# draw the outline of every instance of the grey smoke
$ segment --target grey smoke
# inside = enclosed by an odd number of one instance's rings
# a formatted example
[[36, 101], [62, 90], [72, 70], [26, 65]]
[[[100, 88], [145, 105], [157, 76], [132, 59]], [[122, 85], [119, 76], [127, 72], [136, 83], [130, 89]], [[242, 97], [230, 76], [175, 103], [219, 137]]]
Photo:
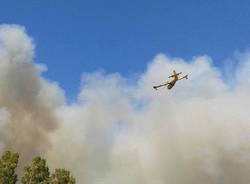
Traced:
[[39, 67], [32, 62], [33, 56], [33, 49], [34, 47], [31, 39], [26, 34], [24, 28], [16, 25], [2, 25], [0, 28], [0, 107], [7, 117], [4, 119], [5, 123], [1, 127], [1, 132], [0, 136], [1, 140], [1, 144], [4, 149], [7, 149], [20, 152], [21, 160], [21, 165], [28, 162], [36, 155], [44, 155], [51, 146], [50, 133], [57, 129], [58, 123], [55, 112], [46, 89], [49, 89], [50, 84], [40, 76]]
[[[227, 77], [234, 80], [228, 80], [222, 75], [221, 70], [213, 66], [212, 58], [205, 56], [197, 56], [188, 61], [159, 54], [149, 63], [146, 70], [136, 79], [122, 77], [119, 73], [113, 74], [106, 74], [102, 72], [84, 73], [82, 77], [81, 89], [76, 101], [70, 105], [65, 104], [62, 89], [55, 83], [48, 81], [41, 77], [41, 69], [32, 60], [34, 49], [32, 41], [27, 35], [22, 27], [5, 25], [0, 28], [0, 137], [0, 150], [10, 148], [22, 152], [28, 161], [33, 154], [42, 154], [47, 158], [51, 168], [58, 167], [67, 167], [76, 177], [77, 183], [100, 184], [130, 183], [135, 184], [180, 184], [184, 183], [191, 184], [233, 184], [237, 183], [250, 184], [250, 119], [249, 115], [250, 103], [249, 99], [250, 87], [249, 73], [250, 69], [250, 55], [248, 51], [237, 55], [234, 59], [237, 65]], [[162, 83], [174, 69], [190, 75], [190, 80], [180, 82], [171, 90], [164, 89], [156, 91], [152, 90], [152, 85]], [[3, 32], [9, 35], [13, 34], [17, 36], [3, 36]]]

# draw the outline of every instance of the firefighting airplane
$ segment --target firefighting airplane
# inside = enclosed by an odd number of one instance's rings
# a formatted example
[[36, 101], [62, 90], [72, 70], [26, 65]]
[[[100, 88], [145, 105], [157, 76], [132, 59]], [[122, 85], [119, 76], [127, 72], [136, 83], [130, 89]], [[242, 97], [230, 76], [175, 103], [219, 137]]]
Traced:
[[173, 70], [173, 75], [169, 76], [169, 78], [173, 78], [173, 80], [169, 82], [170, 81], [167, 81], [164, 83], [160, 85], [154, 86], [152, 87], [156, 90], [161, 87], [166, 86], [167, 86], [168, 89], [171, 89], [175, 84], [178, 80], [181, 80], [185, 78], [186, 79], [188, 79], [188, 75], [186, 75], [180, 78], [178, 77], [181, 73], [182, 75], [182, 72], [178, 73], [177, 74], [175, 70]]

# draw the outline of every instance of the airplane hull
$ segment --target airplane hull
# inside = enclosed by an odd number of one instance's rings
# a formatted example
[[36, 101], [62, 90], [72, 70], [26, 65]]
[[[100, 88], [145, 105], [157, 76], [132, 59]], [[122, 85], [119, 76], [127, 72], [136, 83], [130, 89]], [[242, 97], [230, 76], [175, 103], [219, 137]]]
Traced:
[[169, 84], [167, 87], [169, 89], [171, 89], [174, 85]]
[[170, 82], [167, 86], [168, 89], [170, 89], [175, 85], [176, 81], [171, 81], [173, 82]]

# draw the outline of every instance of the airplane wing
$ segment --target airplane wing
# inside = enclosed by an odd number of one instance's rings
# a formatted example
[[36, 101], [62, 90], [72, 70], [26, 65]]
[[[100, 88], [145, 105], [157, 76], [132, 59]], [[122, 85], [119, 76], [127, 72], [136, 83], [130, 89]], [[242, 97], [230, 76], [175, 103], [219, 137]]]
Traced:
[[156, 90], [161, 87], [168, 85], [169, 83], [167, 80], [166, 82], [160, 85], [154, 86], [152, 87]]
[[186, 79], [188, 79], [188, 75], [186, 75], [179, 79], [180, 80], [181, 80], [185, 78]]

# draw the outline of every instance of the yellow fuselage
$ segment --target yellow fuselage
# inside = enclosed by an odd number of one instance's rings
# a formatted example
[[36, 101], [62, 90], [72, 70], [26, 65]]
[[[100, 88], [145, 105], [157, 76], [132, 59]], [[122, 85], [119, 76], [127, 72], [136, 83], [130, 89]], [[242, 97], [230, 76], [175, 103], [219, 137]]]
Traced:
[[178, 80], [178, 76], [175, 70], [174, 69], [173, 74], [174, 79], [170, 82], [168, 83], [167, 88], [170, 89], [173, 87]]

